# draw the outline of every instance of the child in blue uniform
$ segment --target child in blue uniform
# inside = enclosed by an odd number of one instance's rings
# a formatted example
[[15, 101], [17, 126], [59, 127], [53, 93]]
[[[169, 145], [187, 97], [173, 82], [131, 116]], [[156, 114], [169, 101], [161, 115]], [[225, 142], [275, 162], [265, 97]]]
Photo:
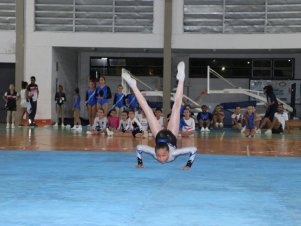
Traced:
[[256, 125], [259, 121], [260, 120], [259, 116], [255, 113], [255, 109], [254, 106], [249, 106], [248, 105], [246, 114], [244, 116], [244, 120], [246, 125], [246, 129], [244, 131], [245, 136], [250, 138], [254, 137], [254, 136], [256, 132]]
[[132, 89], [142, 109], [145, 113], [152, 133], [155, 138], [156, 145], [155, 148], [149, 146], [143, 145], [137, 145], [137, 168], [142, 168], [144, 167], [142, 159], [142, 152], [148, 153], [150, 154], [161, 163], [164, 163], [172, 161], [179, 155], [184, 154], [189, 154], [189, 159], [186, 165], [181, 169], [187, 170], [191, 167], [195, 158], [197, 149], [196, 147], [187, 147], [179, 149], [177, 147], [177, 137], [179, 132], [180, 114], [180, 109], [183, 95], [183, 91], [185, 75], [185, 67], [184, 62], [180, 62], [178, 66], [178, 75], [177, 73], [178, 84], [175, 96], [175, 101], [172, 110], [171, 116], [168, 124], [167, 129], [163, 129], [154, 115], [152, 110], [138, 88], [137, 89], [136, 81], [130, 76], [129, 72], [123, 69], [122, 74], [123, 79], [125, 80]]
[[138, 104], [137, 99], [131, 88], [130, 90], [130, 95], [129, 93], [126, 97], [126, 101], [128, 109], [130, 109], [137, 110], [138, 108]]
[[201, 127], [201, 132], [210, 132], [209, 128], [210, 126], [211, 120], [212, 122], [213, 115], [209, 112], [208, 111], [208, 106], [204, 105], [201, 106], [202, 112], [199, 112], [197, 116], [197, 120], [198, 120], [199, 127]]
[[95, 86], [95, 82], [91, 81], [89, 83], [89, 88], [86, 93], [86, 103], [88, 114], [89, 125], [92, 126], [94, 121], [96, 111], [97, 97], [97, 90]]
[[81, 98], [79, 92], [79, 88], [75, 88], [74, 93], [74, 97], [73, 108], [72, 108], [74, 116], [74, 126], [70, 129], [77, 130], [81, 131], [82, 129], [80, 117], [80, 106]]
[[125, 94], [123, 92], [123, 87], [122, 85], [118, 85], [117, 92], [114, 96], [113, 105], [112, 109], [116, 108], [115, 109], [116, 111], [119, 118], [121, 115], [121, 111], [122, 113], [125, 108], [126, 103], [125, 100]]
[[99, 79], [99, 85], [97, 87], [97, 98], [98, 96], [97, 105], [97, 109], [103, 108], [105, 115], [108, 113], [108, 99], [112, 98], [111, 97], [111, 92], [110, 87], [108, 87], [105, 83], [105, 77], [103, 76], [102, 75]]

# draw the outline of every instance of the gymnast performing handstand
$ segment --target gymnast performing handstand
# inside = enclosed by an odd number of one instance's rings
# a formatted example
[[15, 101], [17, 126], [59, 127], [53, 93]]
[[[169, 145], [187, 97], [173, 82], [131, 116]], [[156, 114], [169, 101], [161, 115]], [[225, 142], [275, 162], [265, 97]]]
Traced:
[[186, 154], [190, 154], [189, 159], [186, 165], [181, 169], [186, 170], [190, 169], [196, 156], [197, 148], [193, 147], [177, 148], [177, 138], [179, 131], [180, 113], [180, 109], [183, 95], [183, 91], [185, 75], [185, 65], [183, 61], [178, 64], [178, 71], [177, 76], [178, 84], [175, 96], [175, 100], [174, 102], [170, 119], [166, 129], [163, 129], [154, 115], [152, 110], [138, 88], [137, 87], [136, 80], [132, 78], [130, 74], [127, 70], [123, 69], [122, 72], [122, 77], [128, 84], [133, 91], [141, 107], [145, 113], [152, 133], [155, 138], [156, 145], [154, 148], [146, 145], [137, 145], [137, 168], [142, 168], [144, 167], [142, 159], [142, 152], [150, 154], [161, 163], [171, 162], [179, 155]]

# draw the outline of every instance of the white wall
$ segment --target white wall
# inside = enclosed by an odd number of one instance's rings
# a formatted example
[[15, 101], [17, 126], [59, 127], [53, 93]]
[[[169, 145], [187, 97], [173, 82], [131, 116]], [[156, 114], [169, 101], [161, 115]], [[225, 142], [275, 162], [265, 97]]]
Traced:
[[16, 35], [15, 31], [0, 31], [0, 63], [15, 63], [15, 45]]

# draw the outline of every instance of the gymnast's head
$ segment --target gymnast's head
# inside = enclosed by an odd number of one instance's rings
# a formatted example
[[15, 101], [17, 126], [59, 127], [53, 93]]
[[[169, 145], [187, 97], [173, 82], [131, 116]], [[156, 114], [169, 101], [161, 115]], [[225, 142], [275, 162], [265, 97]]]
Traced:
[[160, 142], [156, 144], [155, 149], [156, 156], [158, 161], [163, 164], [163, 163], [167, 162], [167, 161], [169, 157], [169, 148], [167, 144], [168, 143]]

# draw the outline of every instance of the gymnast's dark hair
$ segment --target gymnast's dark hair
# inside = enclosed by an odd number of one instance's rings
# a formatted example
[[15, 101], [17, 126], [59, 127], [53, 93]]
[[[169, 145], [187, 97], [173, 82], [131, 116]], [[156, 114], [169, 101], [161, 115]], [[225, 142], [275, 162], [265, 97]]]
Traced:
[[155, 153], [158, 149], [162, 149], [166, 148], [167, 150], [168, 151], [169, 151], [169, 147], [167, 143], [163, 142], [160, 142], [156, 144], [155, 149]]

